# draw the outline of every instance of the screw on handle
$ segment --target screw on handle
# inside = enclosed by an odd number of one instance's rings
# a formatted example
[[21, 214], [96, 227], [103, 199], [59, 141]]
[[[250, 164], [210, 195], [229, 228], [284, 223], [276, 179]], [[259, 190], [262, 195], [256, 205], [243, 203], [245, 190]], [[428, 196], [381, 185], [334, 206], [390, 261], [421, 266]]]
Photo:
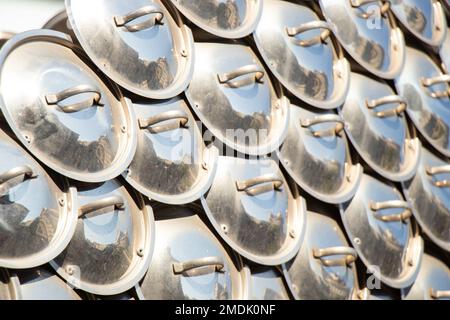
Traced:
[[330, 34], [330, 26], [327, 22], [323, 21], [310, 21], [312, 22], [305, 23], [297, 27], [286, 27], [286, 32], [288, 36], [293, 38], [300, 34], [311, 30], [320, 29], [325, 29], [320, 35], [307, 40], [303, 40], [295, 39], [294, 42], [299, 45], [306, 47], [325, 42], [329, 38]]
[[[146, 129], [153, 133], [159, 133], [177, 129], [182, 127], [186, 127], [189, 119], [187, 114], [185, 112], [177, 110], [170, 110], [172, 111], [167, 111], [151, 117], [147, 119], [138, 119], [140, 129]], [[177, 120], [170, 123], [162, 125], [156, 125], [169, 120]]]
[[239, 192], [245, 191], [248, 195], [255, 196], [266, 192], [275, 190], [279, 190], [283, 184], [283, 180], [274, 174], [267, 174], [261, 176], [243, 181], [236, 181], [236, 187]]
[[31, 167], [24, 165], [26, 166], [19, 166], [11, 169], [1, 174], [0, 175], [0, 185], [6, 182], [23, 175], [25, 179], [26, 178], [31, 178], [35, 177], [35, 176]]
[[[340, 246], [336, 246], [338, 247], [333, 247], [317, 249], [313, 249], [313, 254], [314, 258], [319, 259], [323, 265], [328, 266], [347, 266], [356, 261], [357, 257], [357, 253], [355, 249], [350, 247]], [[344, 256], [343, 258], [337, 259], [323, 259], [331, 256]]]
[[431, 288], [430, 287], [429, 294], [430, 292], [430, 297], [434, 299], [449, 298], [450, 298], [450, 290], [435, 290]]
[[[450, 173], [450, 165], [443, 165], [445, 166], [427, 167], [426, 170], [427, 174], [431, 176], [434, 176], [438, 174]], [[437, 181], [433, 181], [433, 184], [437, 187], [443, 188], [446, 187], [450, 187], [450, 181], [448, 180], [439, 180]]]
[[79, 218], [82, 217], [87, 214], [95, 211], [113, 206], [116, 209], [123, 209], [124, 207], [124, 201], [122, 197], [120, 196], [115, 195], [113, 196], [107, 197], [87, 204], [80, 207], [79, 212]]
[[[95, 106], [103, 106], [103, 103], [101, 103], [101, 92], [96, 88], [90, 85], [82, 84], [83, 85], [78, 85], [56, 93], [50, 94], [46, 94], [45, 98], [48, 105], [57, 105], [63, 112], [68, 113], [72, 113], [76, 112]], [[60, 102], [72, 97], [82, 94], [86, 94], [87, 93], [92, 93], [95, 95], [93, 97], [81, 102], [68, 105], [61, 105]]]
[[[303, 128], [310, 128], [312, 133], [314, 137], [322, 137], [332, 135], [336, 135], [334, 136], [340, 135], [344, 128], [345, 122], [343, 118], [338, 115], [332, 114], [323, 115], [317, 116], [313, 118], [301, 119], [300, 123]], [[336, 126], [331, 129], [318, 131], [311, 128], [314, 126], [323, 123], [336, 123]]]
[[371, 210], [375, 212], [386, 209], [398, 209], [396, 208], [406, 209], [402, 213], [398, 214], [386, 215], [374, 214], [375, 218], [384, 222], [404, 222], [409, 219], [412, 215], [412, 211], [410, 207], [408, 202], [403, 201], [399, 200], [391, 200], [393, 201], [379, 202], [375, 202], [371, 201], [369, 204]]
[[[225, 73], [221, 75], [217, 75], [218, 77], [219, 83], [226, 85], [232, 88], [237, 88], [254, 83], [263, 83], [263, 79], [265, 75], [265, 73], [259, 66], [251, 64], [253, 65], [246, 65], [228, 73]], [[251, 75], [252, 73], [255, 77], [249, 77], [241, 80], [231, 81], [239, 77], [247, 75]]]
[[196, 259], [184, 262], [173, 263], [173, 270], [174, 274], [180, 274], [190, 270], [196, 269], [209, 266], [213, 266], [215, 272], [223, 272], [224, 266], [224, 260], [220, 257], [203, 257], [205, 258]]
[[[162, 26], [163, 22], [164, 14], [161, 9], [153, 5], [149, 5], [138, 9], [131, 12], [123, 16], [115, 16], [114, 19], [115, 25], [118, 27], [124, 27], [131, 32], [135, 32], [147, 29], [152, 27], [158, 24]], [[128, 24], [133, 21], [146, 15], [150, 15], [154, 16], [152, 19], [139, 23], [132, 25]]]
[[380, 106], [388, 104], [395, 103], [399, 105], [392, 109], [385, 110], [381, 111], [376, 111], [375, 114], [376, 116], [381, 118], [399, 116], [407, 109], [407, 103], [406, 99], [397, 95], [390, 95], [378, 99], [372, 100], [366, 100], [366, 104], [367, 108], [372, 109], [378, 108]]
[[424, 87], [428, 88], [428, 94], [433, 98], [437, 99], [450, 97], [450, 87], [448, 87], [446, 91], [439, 91], [435, 92], [430, 90], [431, 87], [437, 84], [449, 84], [450, 82], [450, 75], [446, 74], [445, 74], [430, 78], [424, 78], [420, 81]]

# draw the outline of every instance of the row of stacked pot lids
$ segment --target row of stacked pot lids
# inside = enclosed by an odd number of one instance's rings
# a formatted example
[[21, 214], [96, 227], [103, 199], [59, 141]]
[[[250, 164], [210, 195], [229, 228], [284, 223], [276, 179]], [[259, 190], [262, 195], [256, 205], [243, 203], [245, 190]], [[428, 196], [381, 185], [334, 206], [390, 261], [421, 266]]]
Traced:
[[[290, 105], [251, 47], [246, 44], [192, 43], [192, 38], [173, 8], [168, 5], [154, 9], [152, 1], [126, 2], [107, 14], [108, 29], [88, 24], [87, 13], [100, 10], [81, 10], [80, 1], [67, 1], [69, 21], [78, 41], [97, 67], [126, 90], [149, 97], [129, 87], [125, 79], [133, 78], [148, 88], [159, 87], [163, 93], [165, 84], [152, 82], [173, 79], [163, 58], [149, 64], [141, 61], [138, 57], [154, 60], [133, 47], [139, 41], [138, 32], [149, 32], [144, 39], [166, 35], [164, 28], [174, 26], [182, 30], [177, 38], [171, 30], [171, 39], [191, 39], [191, 52], [180, 45], [176, 61], [198, 60], [191, 63], [191, 78], [185, 78], [187, 100], [198, 117], [218, 139], [240, 152], [262, 157], [248, 160], [219, 156], [215, 146], [206, 146], [187, 103], [179, 97], [157, 102], [133, 102], [122, 96], [118, 87], [98, 73], [83, 52], [66, 35], [45, 30], [16, 35], [0, 52], [0, 86], [2, 111], [18, 139], [43, 163], [59, 173], [75, 180], [98, 184], [75, 183], [61, 187], [22, 149], [3, 133], [2, 140], [11, 150], [2, 166], [2, 187], [9, 200], [4, 207], [12, 213], [8, 219], [0, 266], [11, 268], [31, 268], [47, 262], [73, 286], [92, 293], [106, 295], [120, 293], [139, 283], [137, 294], [147, 298], [202, 297], [182, 275], [203, 277], [206, 284], [215, 279], [213, 288], [199, 291], [213, 294], [212, 298], [247, 297], [251, 288], [241, 275], [243, 268], [196, 216], [169, 218], [169, 212], [154, 224], [152, 207], [117, 180], [110, 180], [121, 174], [134, 188], [152, 199], [169, 204], [184, 204], [199, 198], [213, 228], [228, 245], [245, 258], [262, 265], [282, 265], [289, 289], [295, 298], [364, 297], [357, 287], [354, 261], [358, 255], [367, 266], [376, 264], [381, 268], [380, 279], [390, 286], [432, 298], [445, 296], [448, 291], [448, 267], [422, 254], [423, 245], [411, 215], [413, 214], [429, 237], [448, 252], [450, 236], [448, 176], [448, 93], [445, 73], [421, 51], [405, 47], [405, 64], [396, 80], [399, 96], [385, 83], [363, 74], [351, 73], [345, 58], [336, 59], [338, 49], [327, 32], [318, 32], [313, 40], [301, 39], [301, 33], [322, 31], [324, 24], [294, 20], [274, 57], [284, 56], [278, 63], [270, 64], [270, 48], [277, 44], [274, 32], [261, 27], [274, 27], [276, 19], [263, 24], [265, 8], [270, 12], [302, 10], [292, 16], [310, 21], [318, 18], [307, 7], [279, 1], [243, 1], [261, 7], [248, 10], [252, 14], [260, 12], [254, 35], [256, 45], [274, 74], [293, 94], [319, 108], [328, 109], [343, 105], [338, 112]], [[276, 156], [288, 173], [305, 191], [326, 202], [339, 203], [343, 222], [354, 249], [348, 245], [343, 232], [334, 220], [319, 214], [306, 211], [306, 206], [289, 177], [284, 177], [276, 162], [262, 156], [276, 150]], [[381, 176], [402, 183], [407, 199], [390, 183], [363, 173], [361, 165], [352, 163], [346, 133], [363, 159]], [[240, 145], [227, 138], [226, 129], [268, 130], [268, 137]], [[342, 100], [334, 106], [314, 105], [335, 79], [348, 78], [344, 85], [338, 79], [331, 87], [344, 87]], [[421, 147], [404, 115], [405, 109], [419, 130], [441, 155]], [[299, 66], [295, 50], [301, 56], [310, 55], [317, 66]], [[294, 76], [303, 75], [298, 92], [288, 86], [289, 72]], [[19, 205], [14, 199], [36, 197], [36, 190], [49, 190], [40, 201], [26, 201]], [[329, 65], [331, 72], [310, 72], [326, 65], [320, 53], [332, 58]], [[175, 1], [182, 13], [195, 22], [183, 9], [182, 3], [199, 6], [200, 1]], [[188, 240], [171, 238], [167, 234], [183, 238], [183, 229], [199, 223], [203, 226], [186, 230]], [[174, 159], [173, 145], [188, 145]], [[142, 14], [153, 18], [138, 24], [132, 22]], [[203, 248], [205, 234], [209, 235], [212, 248]], [[136, 60], [127, 56], [127, 50], [138, 51]], [[169, 231], [181, 226], [179, 232], [160, 232], [167, 223]], [[234, 20], [229, 17], [215, 20], [217, 25]], [[108, 6], [98, 0], [84, 6]], [[197, 247], [191, 238], [196, 229], [199, 239]], [[143, 67], [152, 79], [142, 79]], [[264, 37], [269, 34], [268, 48], [264, 49]], [[383, 23], [395, 23], [394, 19], [383, 17]], [[130, 73], [120, 81], [120, 70]], [[20, 223], [25, 217], [31, 221], [25, 227]], [[293, 31], [296, 21], [304, 26]], [[115, 71], [113, 60], [123, 68]], [[35, 243], [34, 247], [24, 247], [23, 243]], [[205, 13], [212, 3], [197, 12]], [[260, 278], [278, 279], [274, 274]], [[122, 35], [127, 44], [120, 47]]]

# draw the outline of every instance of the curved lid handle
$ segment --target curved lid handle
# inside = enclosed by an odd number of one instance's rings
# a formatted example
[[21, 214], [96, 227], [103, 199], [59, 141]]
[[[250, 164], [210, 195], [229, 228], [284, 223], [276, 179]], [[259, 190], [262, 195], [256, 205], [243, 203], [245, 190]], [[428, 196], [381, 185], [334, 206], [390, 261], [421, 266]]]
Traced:
[[[438, 175], [436, 174], [450, 173], [450, 165], [446, 165], [442, 166], [432, 167], [427, 167], [426, 170], [427, 174], [431, 176]], [[434, 181], [433, 184], [438, 187], [442, 188], [446, 187], [450, 187], [450, 181], [448, 180], [440, 180], [438, 181]]]
[[319, 20], [311, 21], [312, 22], [305, 23], [297, 27], [286, 27], [286, 32], [289, 37], [294, 37], [300, 34], [311, 30], [318, 29], [325, 29], [320, 35], [310, 39], [306, 40], [301, 40], [295, 39], [294, 41], [297, 45], [308, 47], [316, 44], [325, 42], [329, 38], [331, 29], [329, 24], [327, 22]]
[[124, 207], [124, 201], [122, 197], [120, 196], [115, 195], [113, 196], [107, 197], [87, 204], [80, 207], [79, 212], [79, 218], [89, 213], [102, 209], [112, 206], [116, 209], [123, 209]]
[[429, 289], [430, 297], [432, 297], [433, 299], [450, 298], [450, 290], [435, 290], [432, 288]]
[[0, 185], [6, 182], [23, 175], [25, 179], [26, 178], [31, 178], [36, 177], [31, 167], [24, 165], [26, 166], [19, 166], [11, 169], [5, 172], [0, 174]]
[[[429, 88], [437, 84], [446, 84], [450, 83], [450, 75], [446, 74], [442, 75], [440, 75], [435, 77], [429, 78], [425, 78], [421, 79], [421, 82], [424, 87]], [[442, 91], [434, 92], [428, 89], [428, 94], [433, 98], [437, 99], [450, 97], [450, 86], [446, 91]]]
[[[170, 110], [151, 117], [147, 119], [138, 119], [140, 129], [148, 129], [152, 133], [159, 133], [176, 129], [183, 127], [186, 127], [189, 119], [187, 114], [185, 112], [178, 110]], [[177, 120], [168, 124], [155, 126], [155, 125], [170, 120]]]
[[[57, 105], [63, 112], [67, 113], [71, 113], [80, 111], [88, 108], [94, 106], [103, 106], [103, 103], [100, 102], [101, 98], [101, 92], [96, 88], [90, 85], [86, 85], [82, 84], [67, 89], [57, 93], [50, 94], [46, 94], [45, 98], [48, 105]], [[87, 93], [92, 93], [95, 95], [93, 97], [81, 102], [64, 106], [59, 103], [72, 97], [82, 94], [86, 94]]]
[[302, 127], [306, 128], [310, 128], [315, 125], [325, 123], [336, 123], [335, 127], [331, 129], [318, 131], [311, 129], [311, 131], [314, 137], [322, 137], [332, 135], [340, 135], [344, 128], [345, 122], [343, 118], [338, 115], [332, 114], [327, 114], [325, 115], [321, 115], [313, 118], [301, 119], [300, 122]]
[[375, 214], [375, 218], [384, 222], [404, 222], [409, 219], [412, 215], [412, 211], [410, 207], [408, 202], [403, 201], [399, 200], [391, 200], [393, 201], [379, 202], [373, 202], [371, 201], [369, 205], [371, 210], [375, 212], [380, 210], [389, 209], [394, 209], [399, 208], [406, 209], [402, 213], [398, 214], [389, 215], [385, 215]]
[[[313, 254], [314, 258], [319, 259], [323, 265], [328, 266], [347, 266], [356, 261], [357, 257], [357, 253], [355, 249], [351, 247], [337, 246], [338, 247], [333, 247], [317, 249], [313, 249]], [[339, 259], [324, 259], [325, 257], [336, 256], [341, 256], [343, 255], [346, 257]]]
[[[374, 3], [372, 4], [377, 4], [381, 2], [381, 0], [349, 0], [352, 7], [355, 8], [359, 8], [364, 5]], [[383, 15], [385, 14], [389, 11], [390, 7], [390, 3], [389, 1], [385, 1], [380, 8], [380, 12], [382, 16]], [[367, 19], [371, 17], [375, 14], [375, 11], [369, 12], [363, 11], [363, 12], [359, 14], [359, 16], [365, 19]]]
[[[259, 66], [255, 65], [246, 65], [235, 70], [221, 75], [217, 75], [220, 83], [228, 86], [232, 88], [237, 88], [254, 83], [264, 83], [263, 80], [265, 73]], [[245, 75], [249, 75], [250, 74], [254, 74], [254, 77], [249, 77], [241, 80], [233, 81], [232, 80]]]
[[270, 191], [276, 190], [280, 190], [280, 189], [284, 182], [281, 178], [274, 174], [267, 174], [261, 176], [243, 181], [236, 181], [236, 185], [237, 191], [244, 191], [249, 195], [253, 196]]
[[206, 257], [184, 262], [173, 263], [173, 270], [174, 274], [180, 274], [190, 270], [210, 266], [214, 266], [214, 272], [223, 272], [224, 266], [224, 260], [220, 257]]
[[370, 109], [374, 109], [380, 106], [393, 103], [397, 103], [399, 105], [395, 108], [381, 111], [376, 111], [375, 114], [378, 117], [383, 118], [387, 117], [400, 116], [407, 108], [407, 102], [404, 98], [397, 95], [386, 96], [378, 99], [372, 100], [366, 100], [366, 106]]
[[[133, 11], [123, 16], [115, 16], [114, 19], [115, 25], [118, 27], [125, 27], [129, 32], [135, 32], [150, 28], [158, 24], [162, 25], [163, 23], [164, 14], [161, 9], [157, 7], [152, 5], [148, 5]], [[152, 15], [153, 18], [143, 22], [132, 25], [128, 24], [133, 21], [147, 15]]]

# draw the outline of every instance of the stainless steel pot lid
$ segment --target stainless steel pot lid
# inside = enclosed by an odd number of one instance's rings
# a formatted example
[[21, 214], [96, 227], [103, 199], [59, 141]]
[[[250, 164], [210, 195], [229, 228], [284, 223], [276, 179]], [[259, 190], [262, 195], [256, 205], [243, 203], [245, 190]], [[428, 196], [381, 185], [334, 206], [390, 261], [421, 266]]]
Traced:
[[61, 189], [35, 160], [15, 142], [0, 130], [0, 263], [0, 267], [13, 268], [31, 268], [48, 262], [62, 252], [69, 242], [75, 230], [77, 216], [75, 208], [76, 191], [72, 188], [66, 191]]
[[282, 276], [275, 267], [268, 267], [257, 265], [253, 265], [253, 266], [245, 268], [248, 280], [248, 300], [288, 300], [290, 299], [285, 282]]
[[89, 185], [78, 188], [78, 222], [75, 234], [68, 246], [61, 254], [50, 263], [55, 270], [69, 283], [75, 287], [94, 294], [105, 295], [112, 295], [121, 293], [133, 287], [144, 275], [149, 265], [153, 251], [154, 239], [154, 224], [152, 208], [144, 203], [143, 199], [137, 194], [130, 194], [125, 187], [120, 184], [118, 180], [111, 180], [99, 185]]
[[292, 260], [287, 263], [282, 265], [283, 272], [287, 281], [289, 288], [295, 299], [300, 300], [320, 300], [324, 299], [331, 300], [356, 298], [359, 291], [356, 270], [354, 262], [357, 258], [357, 254], [355, 250], [348, 245], [344, 234], [341, 230], [336, 221], [324, 215], [308, 211], [306, 219], [307, 226], [303, 243], [297, 255]]
[[402, 289], [402, 299], [407, 300], [450, 300], [450, 268], [443, 262], [434, 257], [424, 253], [419, 273], [415, 282], [411, 287]]
[[245, 159], [221, 156], [218, 160], [218, 168], [211, 189], [201, 200], [202, 204], [209, 219], [220, 236], [236, 251], [247, 259], [262, 265], [278, 265], [289, 260], [298, 252], [303, 236], [306, 205], [303, 198], [294, 193], [298, 190], [291, 189], [275, 161], [267, 158], [255, 159]]
[[9, 300], [17, 300], [21, 299], [20, 284], [16, 276], [12, 275], [9, 274], [8, 270], [0, 268], [0, 301]]
[[407, 48], [407, 54], [405, 66], [402, 72], [396, 79], [395, 83], [397, 88], [397, 92], [407, 100], [408, 106], [407, 111], [413, 123], [430, 144], [446, 157], [450, 157], [450, 89], [449, 85], [450, 79], [450, 75], [442, 73], [438, 66], [424, 53], [415, 49]]
[[172, 299], [207, 300], [234, 300], [243, 298], [244, 293], [242, 268], [241, 261], [234, 259], [218, 240], [197, 215], [199, 209], [191, 206], [160, 206], [155, 212], [163, 218], [156, 220], [156, 234], [155, 253], [147, 273], [135, 290], [139, 299], [160, 300]]
[[288, 116], [288, 100], [276, 93], [268, 74], [250, 47], [233, 44], [203, 43], [195, 43], [196, 61], [193, 79], [186, 93], [189, 102], [200, 119], [206, 126], [220, 141], [242, 153], [253, 155], [263, 155], [274, 151], [282, 142], [287, 131]]
[[262, 17], [254, 33], [254, 38], [261, 54], [270, 69], [285, 87], [296, 96], [311, 105], [325, 109], [335, 108], [343, 103], [347, 94], [349, 84], [350, 68], [348, 62], [334, 45], [330, 37], [330, 27], [327, 22], [319, 20], [318, 16], [310, 9], [305, 6], [278, 0], [265, 0]]
[[444, 70], [446, 73], [450, 73], [450, 27], [447, 31], [447, 35], [445, 40], [440, 49], [440, 57], [442, 62], [442, 66]]
[[442, 44], [445, 38], [447, 30], [447, 25], [445, 13], [439, 0], [390, 0], [389, 2], [392, 10], [395, 15], [407, 29], [409, 31], [427, 45], [439, 47]]
[[40, 268], [22, 270], [16, 273], [20, 283], [21, 299], [26, 300], [81, 300], [80, 296], [66, 283], [56, 275], [46, 270], [46, 269], [42, 267]]
[[[123, 98], [116, 91], [112, 92], [76, 53], [76, 49], [68, 36], [55, 31], [45, 30], [35, 30], [16, 35], [0, 50], [0, 107], [6, 119], [18, 138], [37, 158], [56, 171], [72, 179], [89, 182], [98, 182], [114, 178], [124, 171], [131, 161], [136, 149], [136, 126], [129, 102]], [[110, 89], [117, 89], [111, 85]]]
[[447, 251], [450, 251], [450, 166], [448, 161], [437, 157], [427, 150], [423, 148], [422, 152], [420, 164], [416, 174], [410, 181], [403, 183], [403, 189], [408, 200], [411, 203], [414, 215], [423, 230], [432, 241]]
[[170, 0], [184, 16], [199, 27], [212, 34], [222, 38], [236, 39], [244, 37], [253, 32], [260, 18], [264, 0], [174, 0]]
[[174, 99], [156, 104], [140, 104], [134, 103], [134, 109], [139, 125], [137, 151], [130, 166], [124, 175], [127, 181], [140, 192], [151, 198], [160, 202], [174, 204], [183, 204], [198, 200], [209, 188], [215, 175], [218, 150], [214, 147], [206, 147], [202, 139], [202, 135], [195, 120], [185, 102], [179, 98]]
[[403, 34], [396, 25], [395, 20], [389, 11], [389, 2], [385, 2], [373, 0], [319, 0], [322, 11], [333, 32], [353, 59], [370, 72], [381, 78], [392, 79], [396, 77], [402, 69], [405, 57], [405, 46]]
[[72, 0], [66, 0], [66, 8], [70, 23], [79, 42], [92, 60], [104, 73], [121, 86], [134, 93], [147, 98], [164, 99], [173, 97], [181, 93], [188, 85], [192, 75], [194, 56], [193, 48], [194, 44], [192, 34], [189, 28], [182, 24], [176, 11], [165, 7], [161, 0], [94, 0], [87, 2]]
[[359, 256], [367, 268], [375, 266], [380, 270], [373, 275], [392, 288], [402, 288], [414, 282], [418, 272], [423, 251], [423, 242], [411, 220], [412, 209], [409, 203], [404, 200], [400, 192], [392, 186], [384, 183], [368, 175], [363, 175], [360, 186], [352, 200], [340, 206], [342, 220], [348, 235]]
[[346, 132], [353, 145], [364, 160], [378, 173], [388, 179], [395, 181], [403, 181], [412, 177], [416, 171], [419, 161], [421, 145], [418, 138], [410, 138], [407, 121], [404, 112], [408, 106], [406, 99], [398, 95], [386, 84], [360, 74], [352, 73], [350, 91], [345, 103], [340, 110], [340, 114], [346, 122]]
[[73, 33], [73, 31], [69, 21], [68, 22], [68, 18], [66, 10], [63, 10], [51, 18], [43, 25], [42, 29], [48, 29], [58, 31], [64, 33], [69, 34]]
[[281, 163], [289, 174], [301, 188], [320, 200], [331, 203], [339, 203], [350, 199], [356, 191], [363, 171], [359, 164], [353, 165], [351, 159], [347, 139], [343, 130], [345, 125], [344, 120], [332, 111], [311, 111], [291, 104], [290, 113], [288, 135], [277, 153]]

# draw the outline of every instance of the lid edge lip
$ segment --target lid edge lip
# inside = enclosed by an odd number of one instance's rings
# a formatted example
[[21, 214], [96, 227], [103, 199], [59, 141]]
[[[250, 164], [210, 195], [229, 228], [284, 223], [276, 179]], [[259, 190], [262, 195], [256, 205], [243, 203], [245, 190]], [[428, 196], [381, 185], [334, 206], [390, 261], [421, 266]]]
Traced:
[[262, 15], [263, 4], [263, 0], [259, 0], [257, 3], [257, 9], [255, 17], [248, 25], [228, 31], [223, 31], [218, 28], [210, 27], [206, 24], [198, 22], [193, 15], [187, 12], [183, 8], [177, 1], [171, 1], [171, 2], [184, 17], [195, 25], [199, 28], [215, 36], [227, 39], [240, 39], [248, 36], [253, 33], [256, 27], [259, 22]]
[[[208, 219], [225, 243], [240, 255], [249, 260], [265, 266], [275, 266], [280, 265], [292, 259], [299, 251], [303, 241], [306, 222], [306, 201], [301, 197], [295, 198], [293, 199], [296, 207], [296, 211], [293, 215], [295, 224], [295, 232], [301, 236], [296, 237], [287, 248], [282, 249], [275, 257], [274, 255], [268, 256], [258, 256], [247, 251], [248, 250], [243, 249], [224, 233], [213, 216], [207, 204], [204, 195], [200, 199], [204, 210]], [[286, 239], [289, 239], [288, 234]]]
[[[424, 250], [424, 245], [423, 240], [420, 234], [415, 234], [410, 237], [407, 248], [411, 248], [417, 252], [413, 252], [415, 260], [414, 265], [408, 273], [399, 279], [388, 277], [381, 274], [379, 277], [374, 274], [374, 277], [380, 280], [380, 281], [393, 288], [399, 289], [407, 287], [413, 284], [417, 277], [420, 267]], [[344, 218], [345, 214], [342, 203], [339, 207], [340, 216], [346, 232], [353, 248], [357, 251], [358, 257], [363, 263], [367, 267], [371, 265], [364, 254], [363, 255], [360, 247], [354, 243], [354, 235], [350, 231], [347, 220]]]
[[194, 63], [195, 55], [193, 34], [189, 27], [183, 24], [183, 26], [180, 30], [183, 36], [183, 39], [189, 49], [186, 65], [181, 75], [167, 88], [160, 90], [146, 90], [138, 89], [133, 86], [126, 84], [123, 80], [118, 77], [113, 77], [111, 72], [108, 71], [101, 63], [97, 63], [96, 60], [91, 58], [93, 54], [89, 47], [84, 40], [76, 25], [70, 6], [73, 0], [65, 0], [65, 5], [69, 23], [72, 27], [72, 30], [76, 37], [80, 45], [94, 65], [105, 75], [119, 86], [139, 96], [150, 99], [163, 100], [175, 97], [183, 92], [189, 85], [194, 69]]
[[138, 196], [145, 206], [141, 210], [146, 228], [145, 233], [145, 245], [144, 256], [143, 261], [138, 261], [132, 271], [127, 273], [117, 282], [110, 284], [91, 284], [76, 280], [72, 281], [70, 276], [68, 276], [64, 269], [53, 260], [49, 262], [50, 266], [69, 284], [81, 290], [98, 295], [113, 295], [122, 293], [134, 287], [138, 283], [139, 283], [147, 271], [150, 265], [153, 256], [155, 244], [155, 224], [153, 210], [151, 206], [145, 202], [143, 198], [139, 195]]
[[[7, 288], [8, 289], [10, 296], [10, 301], [15, 300], [23, 300], [23, 297], [21, 288], [20, 281], [17, 275], [13, 270], [9, 270], [5, 268], [0, 267], [0, 276], [5, 276], [7, 281], [8, 279]], [[11, 272], [8, 271], [13, 271]]]

